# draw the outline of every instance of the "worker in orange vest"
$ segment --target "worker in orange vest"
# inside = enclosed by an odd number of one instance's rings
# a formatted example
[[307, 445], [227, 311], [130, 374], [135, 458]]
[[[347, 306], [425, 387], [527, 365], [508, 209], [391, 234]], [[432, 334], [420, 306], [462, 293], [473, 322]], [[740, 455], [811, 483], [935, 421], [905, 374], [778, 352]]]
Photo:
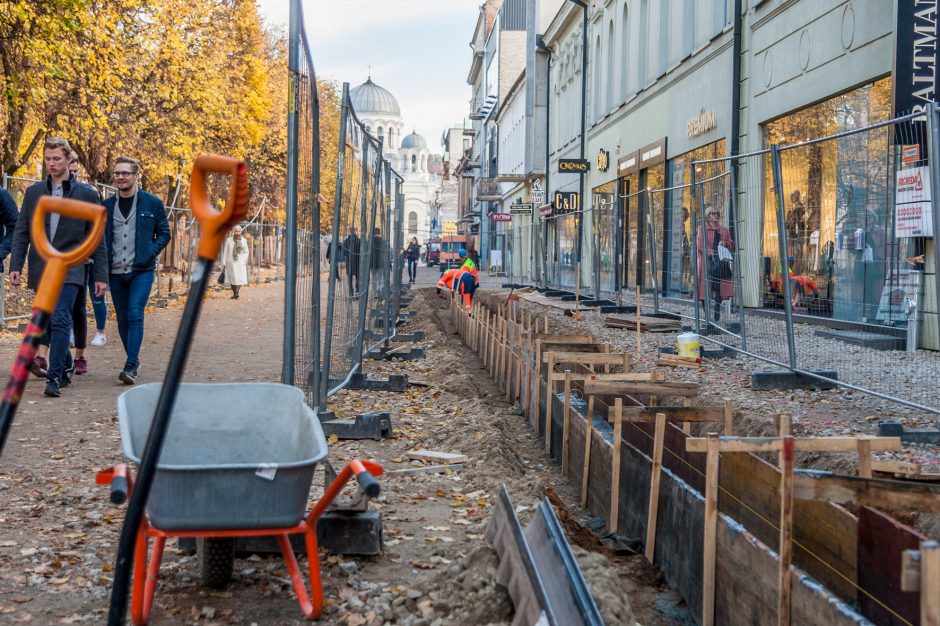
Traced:
[[456, 282], [459, 278], [459, 276], [465, 272], [459, 268], [455, 268], [444, 272], [437, 283], [437, 293], [439, 297], [443, 297], [440, 291], [445, 288], [452, 292], [456, 289]]

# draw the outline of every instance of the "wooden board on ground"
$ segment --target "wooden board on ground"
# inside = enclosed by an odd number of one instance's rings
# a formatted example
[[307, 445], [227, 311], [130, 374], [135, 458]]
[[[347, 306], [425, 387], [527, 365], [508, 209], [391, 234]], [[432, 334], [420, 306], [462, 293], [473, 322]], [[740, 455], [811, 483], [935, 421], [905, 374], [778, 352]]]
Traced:
[[[577, 363], [585, 365], [622, 365], [625, 361], [625, 356], [628, 363], [630, 357], [621, 353], [588, 352], [554, 351], [556, 363]], [[548, 362], [548, 352], [543, 352], [542, 360], [543, 364]]]
[[530, 293], [520, 295], [522, 299], [528, 302], [561, 310], [566, 310], [572, 308], [574, 303], [557, 300], [538, 294]]
[[622, 411], [622, 419], [626, 422], [650, 422], [655, 420], [655, 415], [661, 413], [666, 415], [667, 421], [676, 422], [723, 422], [725, 418], [725, 407], [688, 407], [655, 406], [651, 407], [625, 407]]
[[420, 449], [421, 450], [409, 451], [405, 455], [408, 459], [446, 464], [466, 463], [469, 459], [467, 455], [443, 452]]
[[871, 460], [871, 469], [873, 473], [889, 475], [896, 478], [901, 479], [923, 481], [940, 481], [940, 473], [934, 472], [924, 472], [920, 463], [905, 461], [877, 460]]
[[671, 396], [697, 396], [699, 392], [699, 385], [695, 383], [661, 382], [646, 382], [586, 381], [584, 387], [584, 393], [597, 395], [642, 394], [652, 395], [659, 398]]
[[681, 330], [681, 321], [672, 319], [650, 317], [641, 315], [639, 318], [631, 317], [608, 316], [604, 318], [604, 323], [606, 327], [632, 330], [636, 330], [638, 322], [643, 332], [673, 332]]

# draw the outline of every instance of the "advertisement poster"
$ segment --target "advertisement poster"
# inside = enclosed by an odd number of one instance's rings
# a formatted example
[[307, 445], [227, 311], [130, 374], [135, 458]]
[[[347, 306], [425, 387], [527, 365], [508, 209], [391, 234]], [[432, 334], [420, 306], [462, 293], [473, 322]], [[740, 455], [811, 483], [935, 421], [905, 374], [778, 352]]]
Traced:
[[891, 321], [900, 322], [907, 320], [905, 301], [908, 298], [916, 303], [919, 290], [920, 272], [916, 270], [901, 270], [896, 273], [890, 274], [885, 281], [876, 317], [880, 321], [887, 322]]
[[896, 238], [913, 237], [933, 237], [933, 225], [930, 180], [928, 166], [922, 166], [914, 168], [899, 170], [896, 175], [895, 204], [895, 234]]

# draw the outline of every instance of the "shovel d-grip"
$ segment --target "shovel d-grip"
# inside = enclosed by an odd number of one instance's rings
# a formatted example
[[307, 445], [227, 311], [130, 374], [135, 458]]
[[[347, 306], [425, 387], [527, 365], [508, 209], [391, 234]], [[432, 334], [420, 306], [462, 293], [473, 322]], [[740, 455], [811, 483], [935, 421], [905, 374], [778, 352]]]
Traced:
[[[383, 473], [383, 466], [374, 462], [354, 459], [349, 461], [328, 486], [324, 493], [299, 524], [288, 528], [206, 530], [179, 531], [162, 530], [152, 526], [146, 518], [142, 519], [136, 539], [131, 607], [131, 616], [135, 625], [142, 626], [147, 623], [152, 609], [158, 575], [167, 538], [229, 538], [259, 536], [274, 536], [282, 552], [300, 608], [305, 618], [313, 620], [321, 615], [324, 602], [316, 530], [317, 521], [339, 495], [354, 476], [360, 489], [370, 498], [377, 497], [382, 489], [375, 478]], [[98, 471], [95, 482], [104, 485], [110, 485], [112, 502], [120, 503], [133, 488], [126, 465], [118, 465]], [[289, 535], [303, 533], [305, 540], [310, 588], [309, 593], [289, 539]], [[148, 559], [150, 537], [154, 539], [152, 556]]]
[[[194, 335], [203, 300], [214, 261], [218, 256], [228, 230], [246, 216], [249, 193], [246, 166], [241, 160], [218, 155], [203, 155], [196, 159], [191, 177], [190, 202], [192, 212], [201, 227], [201, 237], [197, 251], [197, 262], [192, 275], [192, 281], [176, 338], [138, 469], [135, 488], [131, 494], [119, 542], [108, 619], [109, 626], [120, 626], [124, 624], [131, 573], [143, 564], [138, 560], [140, 548], [139, 539], [143, 535], [146, 549], [146, 523], [144, 512], [171, 417], [174, 404]], [[230, 179], [228, 198], [221, 210], [217, 211], [211, 205], [207, 178], [210, 173], [228, 175]]]
[[[3, 449], [29, 376], [29, 366], [33, 361], [44, 329], [53, 313], [69, 268], [84, 263], [100, 244], [104, 232], [106, 211], [103, 206], [74, 200], [43, 195], [38, 201], [31, 225], [31, 242], [46, 264], [34, 301], [31, 316], [0, 404], [0, 455]], [[56, 213], [61, 216], [91, 222], [92, 226], [86, 238], [77, 246], [66, 251], [56, 250], [46, 235], [45, 224], [48, 213]]]

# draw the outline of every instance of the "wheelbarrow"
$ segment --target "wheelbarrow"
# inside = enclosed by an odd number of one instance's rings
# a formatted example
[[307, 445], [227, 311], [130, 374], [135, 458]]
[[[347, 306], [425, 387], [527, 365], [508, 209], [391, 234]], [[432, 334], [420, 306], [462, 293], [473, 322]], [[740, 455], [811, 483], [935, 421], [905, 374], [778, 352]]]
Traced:
[[[136, 625], [146, 624], [151, 612], [159, 570], [167, 538], [196, 538], [203, 584], [213, 587], [223, 587], [232, 576], [235, 537], [274, 536], [281, 550], [303, 615], [314, 620], [322, 613], [323, 595], [315, 524], [353, 476], [368, 497], [376, 497], [381, 489], [374, 477], [384, 472], [379, 464], [353, 459], [346, 464], [309, 512], [306, 506], [315, 468], [327, 456], [327, 445], [317, 415], [306, 404], [300, 388], [271, 383], [204, 384], [181, 384], [143, 518], [136, 539], [130, 616]], [[155, 383], [133, 388], [118, 397], [118, 414], [124, 456], [132, 462], [139, 463], [162, 385]], [[117, 465], [97, 472], [96, 483], [110, 485], [112, 502], [123, 504], [134, 486], [126, 465]], [[304, 534], [311, 591], [308, 593], [289, 535]]]

